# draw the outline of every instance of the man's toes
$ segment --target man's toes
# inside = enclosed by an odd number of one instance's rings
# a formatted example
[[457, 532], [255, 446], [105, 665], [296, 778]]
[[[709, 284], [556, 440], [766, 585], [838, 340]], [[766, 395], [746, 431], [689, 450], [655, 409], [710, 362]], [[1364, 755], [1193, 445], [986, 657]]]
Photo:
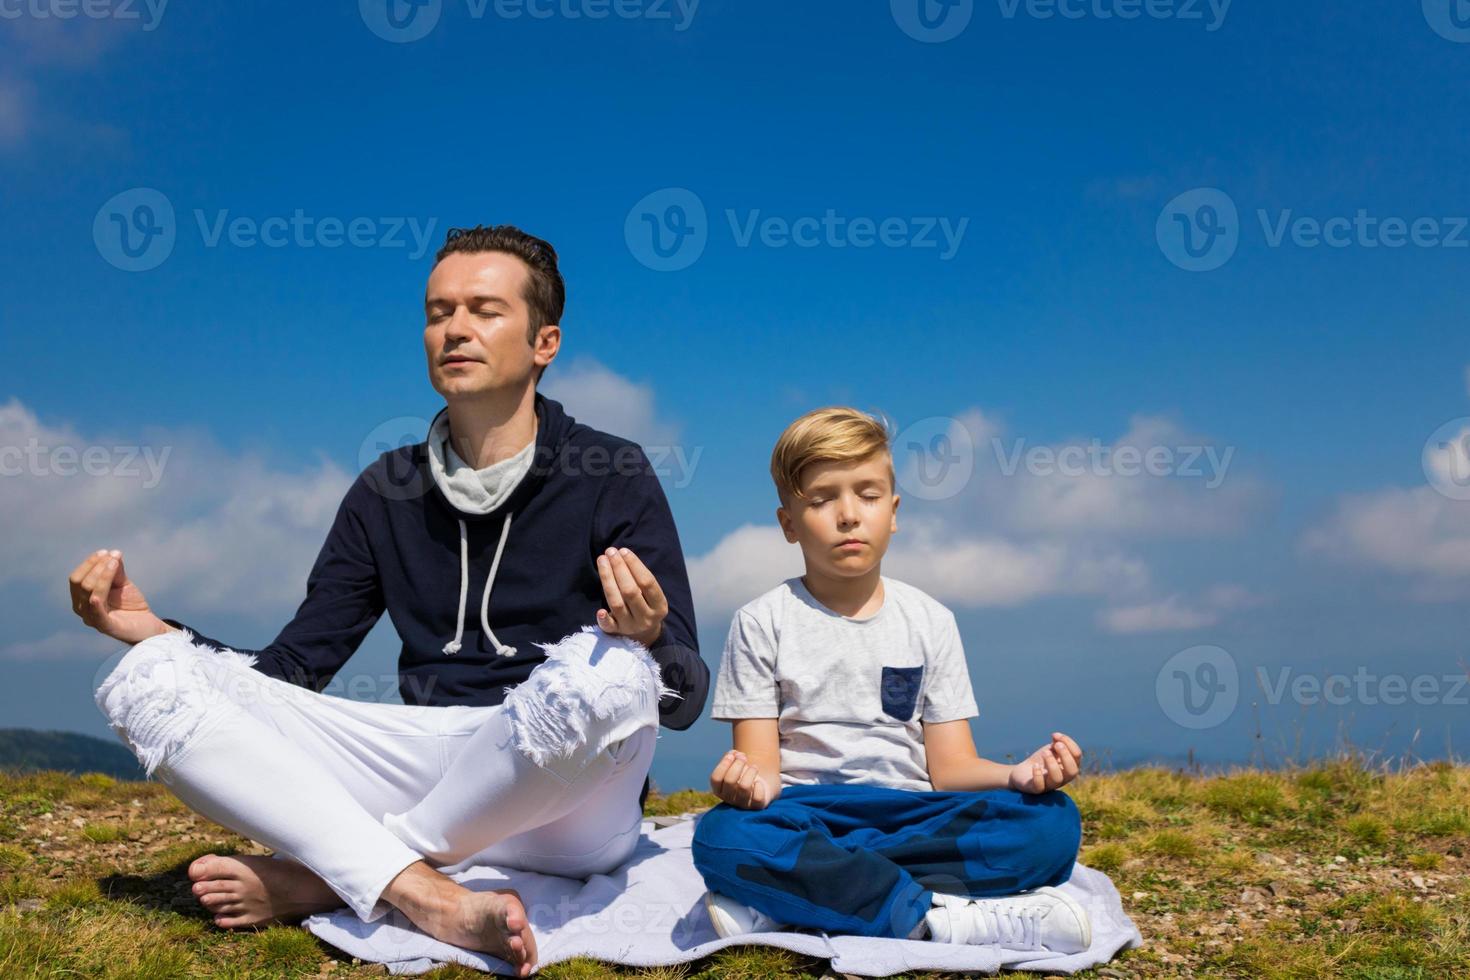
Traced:
[[211, 878], [195, 882], [191, 887], [192, 893], [197, 897], [202, 897], [209, 894], [219, 892], [232, 892], [236, 890], [237, 883], [230, 879]]
[[207, 910], [214, 913], [219, 913], [225, 910], [226, 906], [237, 906], [234, 896], [223, 892], [211, 892], [199, 897], [199, 903]]
[[195, 882], [216, 878], [222, 876], [225, 867], [224, 863], [218, 855], [212, 854], [207, 854], [191, 862], [188, 869], [188, 876]]

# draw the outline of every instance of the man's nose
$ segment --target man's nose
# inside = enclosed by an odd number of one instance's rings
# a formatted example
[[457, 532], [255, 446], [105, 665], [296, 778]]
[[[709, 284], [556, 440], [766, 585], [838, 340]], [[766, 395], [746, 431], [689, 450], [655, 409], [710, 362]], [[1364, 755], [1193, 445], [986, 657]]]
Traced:
[[447, 339], [469, 339], [474, 336], [469, 323], [469, 312], [461, 306], [453, 314], [447, 322], [445, 335]]

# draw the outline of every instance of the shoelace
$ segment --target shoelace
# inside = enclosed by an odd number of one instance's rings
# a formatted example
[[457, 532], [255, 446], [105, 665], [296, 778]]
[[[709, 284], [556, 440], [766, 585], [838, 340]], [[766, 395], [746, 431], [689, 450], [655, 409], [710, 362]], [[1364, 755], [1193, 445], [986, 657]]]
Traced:
[[1039, 949], [1040, 920], [1042, 916], [1042, 908], [1036, 905], [1024, 906], [1018, 909], [1011, 903], [976, 901], [971, 907], [973, 915], [972, 922], [980, 926], [984, 942], [1016, 949]]

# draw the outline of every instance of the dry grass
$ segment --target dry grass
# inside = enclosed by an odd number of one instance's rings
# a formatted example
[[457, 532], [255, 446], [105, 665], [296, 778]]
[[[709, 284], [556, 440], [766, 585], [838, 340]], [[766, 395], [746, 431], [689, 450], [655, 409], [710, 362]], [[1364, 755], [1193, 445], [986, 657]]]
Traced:
[[[1198, 776], [1155, 768], [1085, 776], [1069, 787], [1084, 816], [1083, 862], [1110, 873], [1146, 943], [1083, 977], [1344, 977], [1377, 980], [1470, 976], [1470, 769], [1438, 763], [1392, 771], [1349, 758], [1311, 768]], [[193, 857], [211, 850], [260, 853], [260, 848], [190, 813], [157, 783], [120, 783], [104, 777], [41, 773], [0, 777], [0, 977], [172, 978], [359, 977], [383, 975], [382, 967], [351, 962], [298, 927], [229, 933], [216, 930], [190, 895], [184, 869]], [[652, 980], [730, 980], [823, 975], [827, 965], [770, 948], [733, 949], [690, 966], [633, 972], [581, 960], [548, 967], [542, 975], [562, 980], [636, 976]], [[686, 792], [649, 799], [649, 814], [681, 813], [708, 805], [707, 795]], [[469, 969], [445, 968], [431, 975], [438, 980], [484, 976]]]

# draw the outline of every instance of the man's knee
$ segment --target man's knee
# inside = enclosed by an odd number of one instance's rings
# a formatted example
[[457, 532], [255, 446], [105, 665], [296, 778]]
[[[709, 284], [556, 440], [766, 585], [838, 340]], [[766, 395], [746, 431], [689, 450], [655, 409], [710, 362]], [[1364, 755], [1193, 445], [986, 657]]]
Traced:
[[94, 700], [112, 728], [137, 756], [147, 775], [152, 775], [157, 766], [186, 743], [211, 713], [220, 709], [222, 700], [201, 658], [231, 656], [248, 666], [254, 659], [238, 653], [220, 654], [193, 643], [191, 634], [176, 631], [146, 639], [131, 648], [95, 689]]
[[641, 645], [590, 626], [554, 644], [540, 644], [548, 657], [528, 678], [509, 693], [504, 702], [516, 749], [539, 766], [580, 755], [593, 755], [647, 727], [657, 728], [659, 699], [668, 692], [661, 681], [658, 665]]

